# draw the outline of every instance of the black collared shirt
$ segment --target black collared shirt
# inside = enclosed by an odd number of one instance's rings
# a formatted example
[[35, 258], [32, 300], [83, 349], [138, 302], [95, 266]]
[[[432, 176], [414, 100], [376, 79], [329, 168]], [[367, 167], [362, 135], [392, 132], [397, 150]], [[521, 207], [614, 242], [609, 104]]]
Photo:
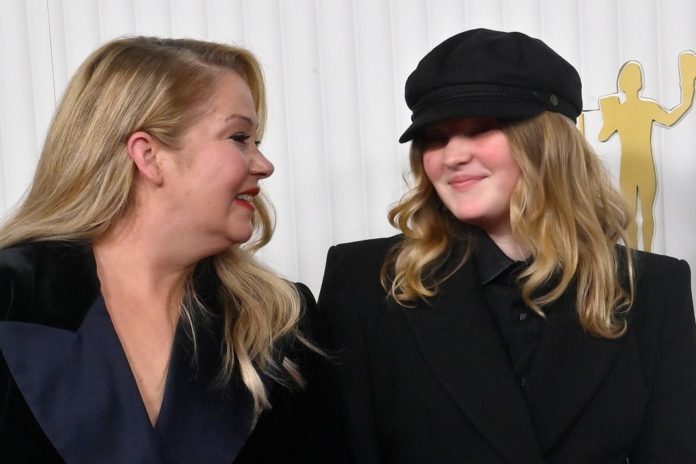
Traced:
[[545, 320], [529, 308], [522, 299], [520, 286], [517, 280], [518, 275], [528, 264], [523, 261], [515, 261], [506, 256], [490, 238], [486, 233], [476, 234], [474, 256], [483, 288], [485, 299], [497, 323], [503, 342], [507, 349], [514, 372], [523, 387], [534, 357], [542, 336]]

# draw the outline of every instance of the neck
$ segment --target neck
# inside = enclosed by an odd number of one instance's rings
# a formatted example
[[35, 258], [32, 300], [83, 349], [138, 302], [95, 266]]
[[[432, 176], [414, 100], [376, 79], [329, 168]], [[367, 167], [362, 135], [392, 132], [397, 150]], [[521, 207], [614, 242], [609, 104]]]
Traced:
[[93, 247], [102, 293], [110, 308], [136, 309], [144, 316], [143, 312], [150, 312], [152, 317], [161, 318], [164, 314], [173, 324], [178, 320], [179, 304], [183, 295], [186, 279], [196, 263], [183, 260], [167, 247], [167, 241], [142, 224], [125, 218], [113, 226], [106, 234], [95, 241]]

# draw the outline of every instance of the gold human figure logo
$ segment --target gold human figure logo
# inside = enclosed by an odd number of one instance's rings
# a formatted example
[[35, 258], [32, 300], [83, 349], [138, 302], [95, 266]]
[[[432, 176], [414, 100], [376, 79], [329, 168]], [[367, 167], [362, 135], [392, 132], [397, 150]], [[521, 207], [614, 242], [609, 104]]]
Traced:
[[694, 97], [694, 86], [696, 78], [696, 54], [691, 51], [680, 53], [679, 60], [681, 102], [670, 110], [663, 108], [656, 101], [640, 96], [643, 85], [643, 72], [640, 63], [633, 61], [626, 62], [618, 73], [617, 90], [625, 95], [622, 102], [618, 93], [599, 98], [599, 104], [603, 119], [603, 124], [598, 137], [601, 142], [608, 140], [615, 132], [619, 134], [621, 144], [620, 187], [631, 208], [634, 220], [627, 230], [629, 246], [638, 247], [638, 231], [636, 219], [637, 208], [640, 202], [642, 221], [641, 232], [644, 250], [651, 251], [654, 229], [653, 207], [657, 189], [656, 173], [652, 148], [652, 132], [653, 122], [668, 127], [673, 126], [691, 107]]

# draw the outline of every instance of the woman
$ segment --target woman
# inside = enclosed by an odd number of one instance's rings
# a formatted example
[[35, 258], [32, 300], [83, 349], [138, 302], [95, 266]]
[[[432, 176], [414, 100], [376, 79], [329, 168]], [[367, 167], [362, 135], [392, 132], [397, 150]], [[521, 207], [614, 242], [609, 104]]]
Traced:
[[[263, 422], [274, 397], [303, 381], [292, 354], [304, 340], [296, 329], [303, 305], [313, 305], [313, 298], [305, 286], [293, 286], [256, 261], [252, 253], [270, 240], [272, 229], [269, 206], [260, 195], [259, 181], [273, 174], [273, 166], [258, 149], [265, 118], [264, 86], [260, 66], [252, 54], [240, 48], [200, 41], [136, 37], [111, 41], [90, 55], [71, 80], [48, 133], [32, 186], [20, 206], [0, 229], [0, 462], [222, 463], [235, 461], [258, 419]], [[262, 462], [246, 449], [237, 461]]]
[[406, 101], [413, 112], [411, 125], [400, 139], [411, 142], [412, 188], [389, 213], [389, 220], [403, 232], [398, 236], [331, 247], [319, 301], [318, 325], [324, 346], [337, 358], [329, 377], [332, 407], [339, 418], [350, 463], [622, 463], [696, 463], [696, 335], [688, 265], [683, 261], [623, 248], [631, 215], [599, 161], [573, 123], [582, 110], [580, 79], [574, 68], [542, 42], [522, 34], [479, 29], [458, 34], [435, 47], [421, 61], [406, 83]]

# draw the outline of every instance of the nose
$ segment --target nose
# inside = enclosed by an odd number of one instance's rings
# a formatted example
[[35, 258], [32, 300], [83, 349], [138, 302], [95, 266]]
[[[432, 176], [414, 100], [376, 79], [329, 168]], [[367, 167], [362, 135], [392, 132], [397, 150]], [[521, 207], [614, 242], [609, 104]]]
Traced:
[[443, 161], [446, 166], [451, 167], [455, 167], [459, 165], [468, 163], [472, 159], [473, 153], [473, 143], [470, 137], [460, 134], [457, 134], [450, 136], [443, 148]]
[[250, 173], [261, 178], [266, 178], [272, 175], [274, 171], [274, 166], [272, 162], [265, 157], [261, 151], [257, 148], [252, 156], [250, 167]]

